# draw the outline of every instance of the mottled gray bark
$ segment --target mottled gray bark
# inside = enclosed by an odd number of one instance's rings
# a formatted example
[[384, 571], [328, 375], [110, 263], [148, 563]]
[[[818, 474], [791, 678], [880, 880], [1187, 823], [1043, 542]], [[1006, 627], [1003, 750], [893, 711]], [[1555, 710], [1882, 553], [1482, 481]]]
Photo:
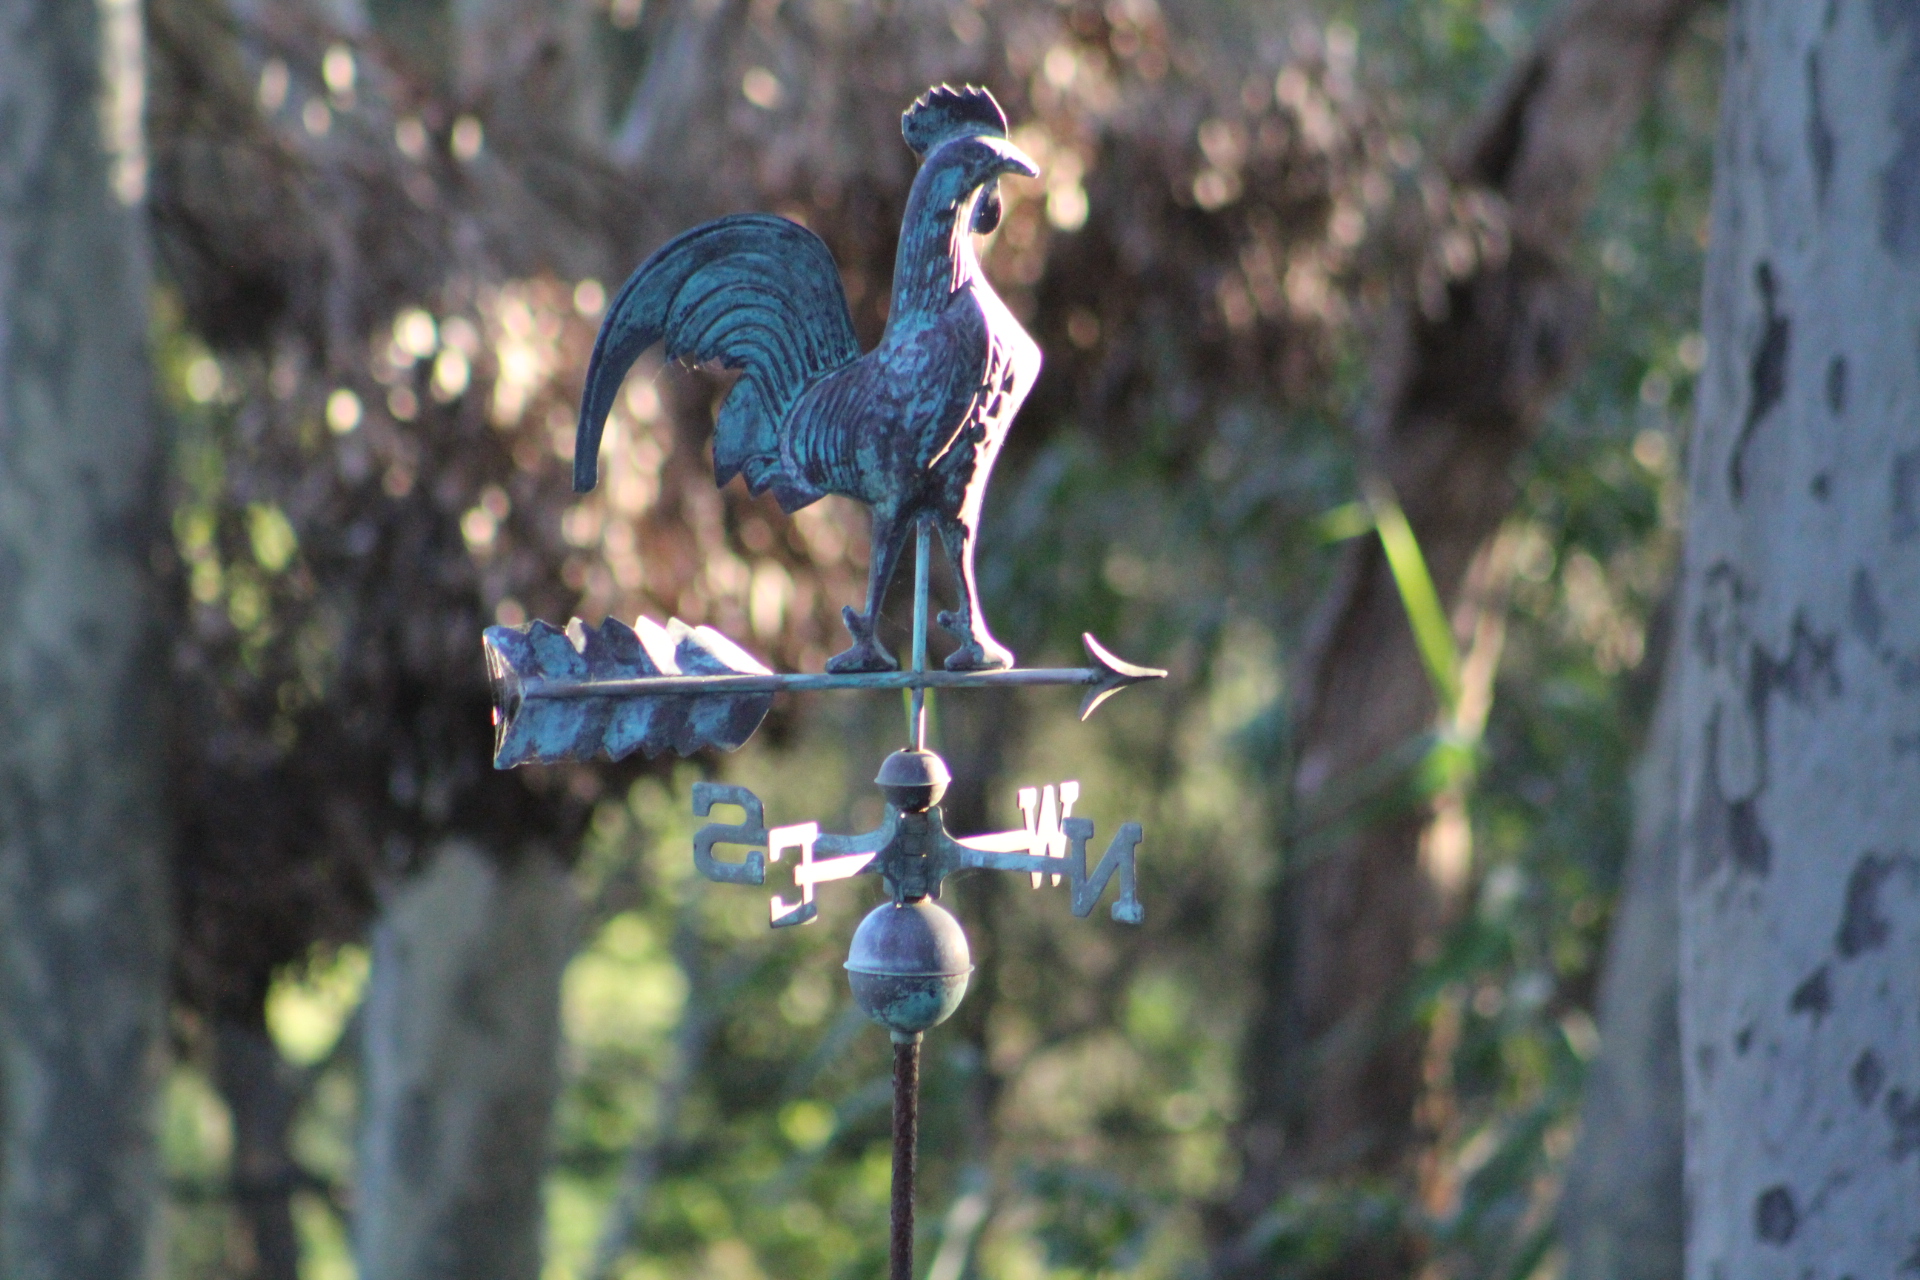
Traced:
[[1687, 1122], [1688, 1274], [1701, 1280], [1903, 1275], [1920, 1267], [1920, 725], [1920, 31], [1920, 5], [1892, 0], [1750, 0], [1733, 8], [1704, 316], [1710, 347], [1692, 456], [1681, 675], [1681, 1017]]
[[165, 674], [150, 567], [158, 533], [160, 438], [149, 400], [145, 352], [148, 276], [140, 217], [138, 10], [127, 0], [0, 0], [0, 621], [0, 1037], [0, 1276], [68, 1280], [145, 1275], [149, 1268], [158, 1182], [152, 1130], [156, 1078], [163, 1059], [167, 921], [158, 693]]
[[546, 853], [528, 852], [506, 867], [469, 842], [447, 841], [428, 865], [393, 891], [373, 932], [373, 965], [365, 1013], [364, 1130], [358, 1182], [355, 1249], [362, 1280], [535, 1280], [541, 1269], [542, 1193], [550, 1115], [557, 1088], [560, 976], [575, 944], [577, 899], [564, 867]]
[[1581, 1141], [1573, 1158], [1560, 1214], [1566, 1280], [1675, 1280], [1682, 1272], [1684, 1224], [1682, 1185], [1683, 1117], [1678, 1018], [1678, 688], [1668, 664], [1647, 742], [1634, 778], [1634, 825], [1631, 846], [1608, 949], [1599, 996], [1600, 1053], [1591, 1070], [1583, 1101]]

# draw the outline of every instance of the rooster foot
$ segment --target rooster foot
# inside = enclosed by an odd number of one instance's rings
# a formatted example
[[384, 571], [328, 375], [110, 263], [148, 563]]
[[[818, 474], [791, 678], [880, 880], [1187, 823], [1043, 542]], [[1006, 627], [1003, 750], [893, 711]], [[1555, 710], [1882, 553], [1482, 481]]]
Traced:
[[826, 664], [826, 671], [833, 674], [889, 672], [899, 670], [899, 664], [895, 656], [870, 637], [857, 641], [855, 645], [829, 659]]
[[962, 645], [945, 659], [944, 667], [950, 671], [987, 671], [1011, 668], [1014, 664], [1014, 654], [990, 638], [976, 635], [966, 615], [942, 610], [937, 617], [942, 628], [964, 641]]
[[854, 611], [850, 606], [843, 606], [842, 614], [848, 630], [855, 640], [855, 644], [849, 649], [830, 658], [826, 664], [826, 672], [834, 674], [889, 672], [899, 670], [899, 661], [874, 637], [871, 619]]

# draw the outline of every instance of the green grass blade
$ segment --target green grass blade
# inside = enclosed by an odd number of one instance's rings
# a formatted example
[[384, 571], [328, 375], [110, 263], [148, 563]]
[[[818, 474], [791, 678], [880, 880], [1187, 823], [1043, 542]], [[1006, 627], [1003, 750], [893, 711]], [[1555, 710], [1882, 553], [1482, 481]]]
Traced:
[[1459, 701], [1460, 657], [1449, 623], [1419, 544], [1389, 484], [1382, 478], [1369, 478], [1364, 485], [1365, 499], [1414, 635], [1415, 641], [1442, 710], [1451, 717]]
[[1325, 543], [1345, 541], [1372, 532], [1375, 527], [1375, 518], [1365, 502], [1350, 502], [1327, 511], [1314, 520], [1313, 527], [1318, 538]]

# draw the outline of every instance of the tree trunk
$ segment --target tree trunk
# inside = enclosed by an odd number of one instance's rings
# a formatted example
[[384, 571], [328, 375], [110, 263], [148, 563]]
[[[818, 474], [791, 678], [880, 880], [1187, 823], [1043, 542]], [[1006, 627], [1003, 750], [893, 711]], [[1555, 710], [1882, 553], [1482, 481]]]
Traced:
[[[1435, 937], [1467, 868], [1433, 865], [1442, 841], [1422, 842], [1428, 812], [1411, 802], [1390, 816], [1357, 820], [1330, 800], [1405, 752], [1433, 728], [1438, 709], [1385, 557], [1374, 539], [1353, 542], [1302, 662], [1291, 789], [1304, 826], [1318, 829], [1314, 853], [1277, 879], [1244, 1062], [1241, 1185], [1221, 1216], [1217, 1263], [1228, 1272], [1258, 1267], [1241, 1242], [1290, 1182], [1346, 1172], [1397, 1173], [1414, 1141], [1413, 1110], [1421, 1079], [1421, 1049], [1410, 1029], [1383, 1025], [1383, 1014]], [[1500, 232], [1484, 238], [1479, 263], [1448, 283], [1435, 275], [1388, 345], [1375, 408], [1362, 427], [1367, 466], [1399, 493], [1447, 611], [1458, 612], [1472, 564], [1513, 507], [1510, 468], [1576, 364], [1589, 305], [1567, 262], [1595, 190], [1625, 131], [1649, 99], [1666, 50], [1696, 0], [1577, 0], [1516, 69], [1479, 126], [1456, 175], [1463, 190], [1487, 206]], [[1399, 1274], [1409, 1262], [1391, 1246], [1378, 1257], [1345, 1259], [1343, 1275]]]
[[1709, 351], [1691, 460], [1681, 661], [1681, 1024], [1687, 1100], [1688, 1275], [1696, 1277], [1891, 1276], [1920, 1268], [1920, 745], [1915, 729], [1920, 653], [1920, 312], [1920, 11], [1911, 4], [1749, 0], [1733, 9], [1704, 312]]
[[366, 1006], [364, 1134], [358, 1182], [355, 1248], [362, 1280], [535, 1280], [541, 1269], [542, 1187], [551, 1109], [557, 1089], [560, 976], [575, 944], [575, 894], [565, 869], [547, 853], [528, 852], [506, 867], [465, 841], [448, 841], [424, 870], [395, 889], [373, 933], [373, 966]]
[[0, 366], [0, 806], [0, 1275], [97, 1279], [150, 1273], [158, 1182], [152, 1124], [165, 1021], [167, 950], [166, 827], [160, 785], [163, 732], [159, 691], [165, 676], [150, 563], [158, 552], [161, 437], [150, 401], [145, 352], [148, 276], [141, 215], [139, 8], [128, 0], [7, 0], [0, 10]]
[[1684, 1222], [1682, 1191], [1683, 1118], [1678, 1016], [1679, 706], [1673, 660], [1666, 661], [1654, 717], [1634, 780], [1634, 823], [1632, 841], [1598, 996], [1601, 1051], [1591, 1070], [1583, 1099], [1581, 1140], [1571, 1164], [1559, 1218], [1568, 1280], [1673, 1280], [1682, 1272]]
[[238, 1224], [245, 1237], [246, 1280], [298, 1280], [299, 1242], [291, 1208], [299, 1171], [290, 1150], [290, 1131], [302, 1098], [296, 1071], [282, 1056], [266, 1026], [263, 1010], [255, 1009], [249, 1017], [217, 1016], [213, 1024], [214, 1078], [231, 1118], [233, 1136], [230, 1181]]

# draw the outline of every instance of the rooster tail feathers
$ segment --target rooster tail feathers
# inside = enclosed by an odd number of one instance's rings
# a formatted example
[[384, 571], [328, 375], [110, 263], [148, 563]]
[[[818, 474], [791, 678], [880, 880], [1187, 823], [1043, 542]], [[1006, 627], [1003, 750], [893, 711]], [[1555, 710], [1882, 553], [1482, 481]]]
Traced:
[[574, 458], [574, 487], [577, 492], [589, 492], [597, 483], [597, 462], [602, 433], [625, 376], [636, 359], [659, 339], [661, 323], [641, 318], [648, 300], [641, 288], [644, 265], [626, 284], [608, 308], [589, 360], [576, 435]]
[[989, 90], [969, 85], [958, 89], [943, 84], [930, 89], [912, 104], [902, 116], [901, 126], [903, 137], [916, 154], [923, 158], [941, 144], [956, 137], [985, 135], [1003, 138], [1007, 137], [1007, 119]]
[[767, 215], [739, 215], [712, 221], [683, 234], [656, 251], [632, 274], [606, 311], [589, 364], [576, 437], [574, 486], [581, 493], [595, 486], [600, 438], [623, 381], [635, 360], [656, 342], [664, 342], [666, 357], [696, 363], [715, 361], [744, 373], [723, 406], [716, 425], [715, 458], [717, 481], [724, 484], [743, 469], [756, 492], [783, 478], [778, 473], [780, 423], [803, 390], [820, 376], [852, 361], [859, 353], [838, 270], [826, 245], [813, 233], [786, 219]]

